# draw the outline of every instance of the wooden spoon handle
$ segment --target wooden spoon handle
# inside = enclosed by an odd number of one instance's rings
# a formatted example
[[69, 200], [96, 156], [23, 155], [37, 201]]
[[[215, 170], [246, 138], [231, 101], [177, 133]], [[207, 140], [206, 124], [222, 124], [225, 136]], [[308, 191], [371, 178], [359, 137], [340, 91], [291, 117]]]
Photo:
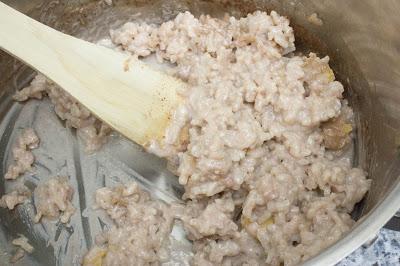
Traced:
[[157, 139], [161, 138], [173, 112], [180, 100], [176, 92], [185, 86], [184, 82], [152, 69], [139, 60], [131, 58], [127, 55], [107, 48], [66, 35], [40, 23], [0, 2], [0, 48], [23, 61], [45, 75], [65, 90], [90, 110], [95, 115], [121, 133], [139, 144], [144, 145], [151, 139]]

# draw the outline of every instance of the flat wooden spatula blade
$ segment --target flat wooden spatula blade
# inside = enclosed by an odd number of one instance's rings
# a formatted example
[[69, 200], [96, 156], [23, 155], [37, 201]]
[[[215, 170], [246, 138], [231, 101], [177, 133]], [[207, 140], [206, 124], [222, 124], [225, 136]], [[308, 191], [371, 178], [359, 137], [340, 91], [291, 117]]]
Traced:
[[64, 34], [38, 22], [0, 2], [0, 48], [23, 61], [46, 76], [60, 86], [92, 112], [96, 116], [127, 137], [144, 146], [149, 140], [161, 138], [180, 100], [177, 91], [184, 89], [185, 83], [173, 77], [152, 69], [144, 63], [125, 54]]

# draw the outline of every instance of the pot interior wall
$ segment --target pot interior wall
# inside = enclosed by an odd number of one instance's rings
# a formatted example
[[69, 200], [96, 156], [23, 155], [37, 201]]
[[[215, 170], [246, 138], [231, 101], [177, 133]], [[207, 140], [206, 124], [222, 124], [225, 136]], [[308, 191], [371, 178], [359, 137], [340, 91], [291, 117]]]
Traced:
[[[355, 112], [357, 125], [354, 164], [360, 166], [367, 171], [373, 182], [371, 189], [364, 200], [358, 204], [352, 215], [356, 219], [374, 209], [399, 181], [400, 165], [397, 147], [400, 143], [400, 118], [400, 72], [395, 58], [399, 58], [400, 48], [394, 45], [397, 38], [395, 34], [400, 25], [400, 17], [390, 10], [400, 10], [400, 1], [381, 1], [377, 10], [377, 1], [299, 1], [295, 0], [265, 1], [199, 1], [143, 1], [115, 0], [112, 7], [101, 1], [59, 1], [27, 0], [11, 1], [2, 1], [59, 30], [92, 41], [107, 36], [109, 28], [116, 28], [124, 22], [131, 20], [159, 23], [174, 17], [177, 13], [188, 10], [196, 15], [206, 13], [215, 16], [223, 16], [226, 12], [238, 17], [257, 10], [274, 10], [289, 17], [295, 30], [297, 49], [302, 52], [315, 51], [320, 56], [329, 55], [337, 79], [343, 83], [346, 89], [346, 96]], [[34, 71], [0, 51], [0, 123], [9, 119], [9, 110], [15, 106], [10, 97], [15, 90], [27, 84], [32, 77]], [[58, 254], [51, 246], [47, 247], [44, 239], [37, 238], [37, 243], [45, 247], [28, 262], [34, 265], [52, 265], [56, 262], [66, 265], [70, 262], [77, 263], [76, 258], [70, 258], [62, 262], [48, 254]], [[16, 234], [15, 223], [19, 228], [29, 226], [18, 220], [19, 215], [0, 210], [2, 216], [0, 239], [10, 240]], [[156, 160], [158, 165], [162, 165], [156, 158], [152, 157], [143, 165], [133, 165], [135, 171], [147, 178], [148, 173], [153, 175], [166, 172], [161, 166], [155, 172], [153, 168]], [[0, 141], [0, 158], [2, 163], [1, 170], [5, 173], [7, 142]], [[307, 17], [315, 12], [323, 21], [323, 26], [317, 26], [307, 21]], [[0, 195], [4, 192], [4, 180], [0, 178]], [[132, 149], [141, 150], [137, 146], [131, 145]], [[147, 156], [141, 153], [136, 152], [137, 156]], [[7, 235], [8, 230], [13, 233]]]

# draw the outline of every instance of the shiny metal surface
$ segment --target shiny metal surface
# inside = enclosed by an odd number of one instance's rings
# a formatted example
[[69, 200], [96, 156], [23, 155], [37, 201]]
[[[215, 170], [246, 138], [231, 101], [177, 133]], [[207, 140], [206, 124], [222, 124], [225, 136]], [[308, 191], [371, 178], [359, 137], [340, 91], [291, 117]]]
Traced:
[[[331, 57], [331, 64], [337, 77], [347, 88], [346, 95], [355, 111], [357, 124], [357, 138], [355, 142], [355, 164], [364, 168], [373, 180], [371, 190], [353, 213], [353, 217], [359, 220], [353, 230], [337, 243], [306, 263], [306, 265], [332, 265], [372, 238], [376, 233], [395, 213], [400, 205], [400, 38], [398, 32], [400, 25], [400, 0], [367, 0], [363, 1], [347, 0], [330, 1], [326, 0], [280, 0], [260, 1], [254, 0], [210, 1], [190, 0], [167, 1], [115, 0], [112, 8], [99, 1], [83, 1], [8, 0], [4, 2], [60, 30], [92, 41], [106, 36], [108, 28], [113, 28], [128, 20], [143, 20], [158, 23], [173, 17], [179, 12], [189, 9], [193, 14], [208, 13], [217, 17], [226, 12], [239, 16], [258, 9], [267, 10], [273, 9], [290, 17], [296, 33], [297, 47], [304, 52], [311, 50]], [[0, 53], [0, 170], [4, 173], [9, 157], [9, 148], [16, 134], [22, 126], [33, 125], [44, 138], [43, 145], [35, 154], [40, 159], [43, 167], [38, 166], [34, 177], [27, 177], [25, 183], [34, 187], [38, 178], [58, 173], [69, 174], [76, 187], [75, 203], [83, 214], [74, 221], [71, 227], [55, 224], [35, 225], [27, 218], [33, 210], [29, 206], [19, 207], [17, 211], [11, 212], [0, 210], [0, 262], [8, 261], [7, 253], [12, 249], [7, 243], [21, 231], [35, 243], [36, 252], [20, 261], [20, 265], [79, 265], [79, 258], [93, 242], [92, 236], [106, 224], [88, 217], [87, 208], [92, 203], [91, 194], [95, 186], [116, 182], [118, 177], [124, 179], [135, 178], [159, 197], [169, 201], [180, 194], [180, 188], [161, 160], [145, 153], [138, 147], [116, 136], [96, 158], [85, 155], [73, 131], [65, 129], [58, 119], [49, 113], [50, 105], [46, 102], [31, 102], [25, 105], [15, 104], [9, 99], [13, 91], [27, 83], [33, 72], [3, 53]], [[306, 20], [315, 11], [323, 21], [323, 26], [316, 26]], [[0, 196], [8, 184], [0, 179]], [[57, 241], [63, 237], [69, 241]], [[53, 160], [46, 158], [50, 154]], [[47, 122], [40, 122], [44, 118]]]

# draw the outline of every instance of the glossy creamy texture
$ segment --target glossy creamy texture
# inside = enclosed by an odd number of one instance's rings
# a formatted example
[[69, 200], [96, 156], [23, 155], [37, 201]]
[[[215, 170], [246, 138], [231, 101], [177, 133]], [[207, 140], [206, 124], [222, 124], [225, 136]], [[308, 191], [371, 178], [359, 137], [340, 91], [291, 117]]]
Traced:
[[[342, 96], [344, 88], [335, 78], [327, 57], [319, 58], [315, 54], [299, 55], [295, 53], [294, 36], [288, 20], [275, 13], [256, 12], [240, 19], [227, 17], [222, 20], [204, 16], [197, 18], [186, 12], [159, 26], [129, 22], [109, 34], [116, 48], [141, 58], [154, 54], [160, 62], [165, 61], [174, 64], [172, 73], [189, 84], [189, 89], [181, 93], [186, 100], [176, 111], [162, 141], [151, 143], [147, 150], [166, 158], [179, 176], [179, 181], [185, 188], [185, 205], [167, 205], [151, 199], [134, 184], [113, 188], [103, 188], [96, 193], [96, 204], [114, 220], [114, 227], [99, 237], [99, 241], [84, 258], [84, 265], [157, 265], [168, 260], [168, 238], [173, 220], [183, 222], [188, 238], [193, 241], [192, 265], [296, 265], [313, 256], [336, 241], [349, 230], [354, 223], [349, 214], [369, 189], [370, 183], [362, 169], [352, 168], [351, 159], [343, 155], [351, 148], [351, 133], [353, 129], [352, 111]], [[56, 107], [57, 114], [75, 128], [92, 127], [89, 136], [103, 140], [101, 130], [102, 124], [78, 103], [38, 75], [31, 86], [18, 93], [15, 99], [24, 100], [28, 97], [41, 97], [43, 90], [47, 93]]]
[[73, 195], [73, 189], [68, 182], [68, 178], [64, 177], [56, 177], [48, 180], [44, 182], [42, 181], [34, 191], [34, 195], [36, 210], [37, 212], [35, 218], [34, 217], [35, 222], [39, 222], [43, 216], [50, 219], [60, 218], [61, 223], [67, 223], [75, 212], [75, 208], [71, 202]]
[[0, 198], [0, 207], [7, 208], [10, 210], [12, 210], [18, 205], [23, 203], [30, 198], [31, 194], [30, 190], [27, 187], [23, 186], [19, 188], [8, 193], [4, 195]]
[[240, 19], [228, 18], [220, 21], [204, 15], [198, 20], [188, 13], [179, 14], [175, 20], [167, 22], [159, 26], [131, 23], [111, 32], [111, 40], [121, 48], [138, 56], [146, 56], [155, 53], [160, 61], [165, 60], [176, 64], [175, 75], [189, 83], [190, 89], [182, 94], [187, 100], [177, 110], [162, 142], [150, 144], [149, 150], [168, 159], [176, 168], [180, 183], [185, 186], [186, 206], [172, 206], [171, 210], [177, 219], [183, 222], [189, 237], [194, 243], [192, 265], [281, 265], [294, 265], [314, 255], [340, 238], [354, 223], [349, 214], [356, 203], [362, 199], [370, 184], [362, 170], [352, 167], [349, 159], [341, 156], [342, 150], [348, 148], [352, 129], [352, 111], [342, 98], [343, 86], [334, 79], [334, 75], [328, 64], [329, 58], [319, 58], [314, 54], [303, 56], [290, 54], [295, 50], [293, 32], [288, 20], [274, 12], [270, 14], [256, 12]]
[[15, 162], [8, 166], [8, 170], [4, 177], [6, 179], [10, 179], [14, 180], [15, 179], [26, 172], [31, 170], [34, 162], [34, 156], [31, 150], [37, 148], [39, 144], [39, 139], [33, 129], [27, 127], [21, 134], [17, 139], [16, 143], [12, 150], [14, 161]]
[[[32, 128], [25, 128], [17, 138], [12, 148], [12, 152], [14, 161], [11, 165], [8, 166], [8, 169], [4, 177], [5, 180], [14, 180], [27, 172], [32, 170], [32, 166], [34, 162], [35, 158], [31, 150], [36, 149], [39, 145], [40, 140]], [[23, 203], [29, 199], [31, 195], [30, 191], [27, 187], [23, 185], [19, 185], [16, 189], [4, 195], [0, 198], [0, 207], [5, 208], [12, 210], [18, 205]]]
[[92, 153], [98, 150], [107, 140], [107, 136], [111, 132], [111, 128], [107, 125], [93, 116], [86, 108], [55, 84], [46, 78], [41, 74], [37, 74], [29, 86], [19, 91], [14, 96], [15, 101], [25, 101], [31, 98], [42, 99], [44, 95], [48, 96], [55, 107], [55, 112], [62, 120], [66, 121], [66, 126], [69, 127], [76, 128], [79, 134], [85, 142], [86, 150], [88, 153]]
[[34, 252], [34, 248], [29, 244], [28, 240], [24, 235], [20, 235], [19, 238], [14, 239], [12, 242], [13, 245], [17, 247], [18, 247], [16, 251], [12, 257], [10, 258], [10, 262], [13, 263], [14, 263], [21, 259], [25, 254], [25, 252], [30, 253]]
[[167, 245], [172, 228], [174, 216], [169, 207], [164, 203], [160, 201], [153, 201], [148, 193], [140, 189], [136, 183], [131, 183], [124, 186], [120, 186], [113, 188], [104, 188], [97, 190], [95, 197], [98, 208], [104, 209], [116, 225], [102, 235], [97, 237], [97, 245], [90, 250], [85, 256], [83, 260], [83, 265], [156, 265], [160, 262], [167, 262], [169, 253]]

